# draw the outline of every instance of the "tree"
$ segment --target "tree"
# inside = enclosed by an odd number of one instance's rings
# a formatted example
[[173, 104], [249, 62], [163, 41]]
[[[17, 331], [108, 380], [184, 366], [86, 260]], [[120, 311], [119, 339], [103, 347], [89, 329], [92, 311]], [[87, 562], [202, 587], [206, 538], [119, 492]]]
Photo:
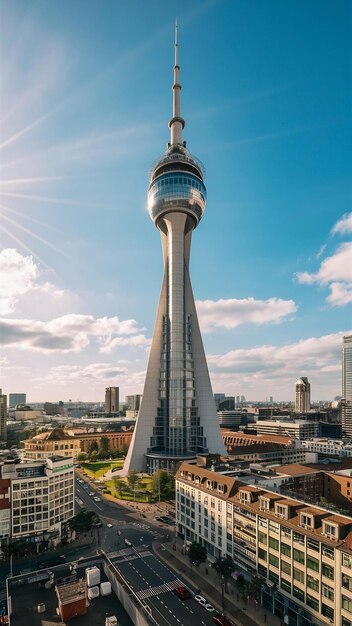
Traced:
[[169, 500], [175, 498], [175, 480], [173, 475], [168, 472], [164, 470], [159, 470], [154, 473], [152, 480], [152, 491], [155, 497], [162, 500]]
[[198, 566], [201, 563], [206, 561], [207, 555], [207, 551], [205, 546], [200, 543], [193, 541], [189, 547], [188, 554], [190, 561]]
[[230, 577], [235, 569], [235, 566], [232, 558], [228, 555], [224, 556], [226, 557], [219, 556], [215, 562], [213, 567], [217, 572], [224, 580], [225, 584], [225, 589], [227, 592], [227, 582]]
[[131, 489], [134, 490], [136, 489], [138, 484], [139, 484], [139, 478], [138, 473], [137, 471], [132, 469], [132, 470], [129, 471], [127, 478], [128, 484]]
[[126, 487], [126, 485], [125, 481], [119, 478], [115, 478], [114, 481], [115, 490], [117, 491], [121, 498], [122, 493]]
[[95, 512], [83, 509], [74, 517], [69, 520], [68, 523], [71, 529], [79, 533], [81, 532], [85, 532], [89, 531], [92, 527], [99, 519]]
[[103, 459], [109, 456], [110, 448], [110, 442], [108, 437], [104, 436], [102, 436], [100, 440], [99, 449], [99, 453]]
[[84, 461], [88, 459], [88, 455], [84, 452], [80, 452], [77, 456], [77, 460], [80, 461]]
[[98, 452], [99, 447], [98, 444], [97, 440], [93, 439], [89, 444], [88, 449], [88, 455], [90, 458], [93, 452]]

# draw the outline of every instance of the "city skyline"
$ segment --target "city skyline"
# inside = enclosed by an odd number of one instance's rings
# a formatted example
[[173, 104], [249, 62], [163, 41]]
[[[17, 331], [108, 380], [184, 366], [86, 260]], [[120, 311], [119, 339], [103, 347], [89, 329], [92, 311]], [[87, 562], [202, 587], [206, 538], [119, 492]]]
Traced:
[[[3, 106], [7, 128], [1, 140], [2, 272], [1, 298], [3, 326], [2, 388], [7, 395], [20, 389], [27, 393], [28, 401], [67, 399], [98, 400], [107, 386], [120, 386], [121, 396], [142, 392], [162, 271], [158, 235], [150, 226], [144, 198], [148, 172], [167, 137], [166, 123], [171, 103], [169, 72], [172, 55], [173, 7], [139, 3], [140, 23], [133, 11], [109, 2], [103, 11], [96, 2], [76, 3], [70, 10], [70, 24], [64, 7], [37, 2], [29, 9], [23, 1], [1, 7], [5, 64]], [[352, 279], [352, 220], [347, 151], [350, 129], [348, 89], [348, 3], [310, 2], [289, 7], [270, 0], [264, 8], [258, 1], [252, 7], [224, 2], [179, 3], [184, 96], [183, 109], [188, 122], [184, 139], [207, 165], [208, 210], [193, 245], [191, 270], [197, 308], [214, 391], [256, 399], [272, 396], [278, 400], [294, 399], [294, 381], [303, 374], [311, 381], [313, 401], [341, 395], [342, 336], [351, 333]], [[319, 6], [319, 28], [310, 40]], [[299, 51], [295, 36], [300, 29]]]

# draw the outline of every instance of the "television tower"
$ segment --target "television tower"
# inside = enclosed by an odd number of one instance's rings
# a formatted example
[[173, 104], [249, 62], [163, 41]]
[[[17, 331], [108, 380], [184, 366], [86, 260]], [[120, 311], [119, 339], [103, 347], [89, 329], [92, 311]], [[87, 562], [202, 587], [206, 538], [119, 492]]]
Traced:
[[164, 275], [142, 400], [132, 440], [125, 462], [123, 475], [132, 469], [152, 473], [160, 468], [175, 472], [180, 461], [194, 459], [198, 454], [215, 453], [226, 454], [220, 430], [190, 281], [189, 264], [192, 233], [203, 216], [206, 203], [206, 189], [204, 183], [204, 170], [202, 164], [188, 152], [182, 133], [185, 123], [181, 115], [178, 49], [178, 27], [176, 22], [175, 39], [175, 55], [173, 91], [173, 115], [169, 123], [171, 138], [164, 156], [157, 162], [152, 171], [148, 193], [148, 210], [151, 218], [160, 232], [164, 262]]

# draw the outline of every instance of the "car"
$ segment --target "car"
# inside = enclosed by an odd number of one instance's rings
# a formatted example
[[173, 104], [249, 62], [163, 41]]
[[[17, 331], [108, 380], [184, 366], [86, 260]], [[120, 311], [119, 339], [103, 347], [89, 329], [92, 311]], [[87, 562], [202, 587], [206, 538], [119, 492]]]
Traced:
[[84, 483], [84, 480], [82, 479], [77, 479], [77, 482], [81, 483], [80, 484]]
[[91, 497], [95, 496], [95, 492], [91, 491], [90, 493], [89, 491], [89, 496], [91, 496]]
[[113, 528], [113, 525], [110, 523], [108, 523], [107, 526], [109, 528]]
[[232, 622], [225, 616], [221, 614], [217, 614], [212, 618], [212, 622], [216, 624], [218, 625], [216, 626], [233, 626], [233, 622]]
[[207, 603], [207, 601], [203, 596], [199, 595], [195, 595], [194, 598], [200, 605], [205, 606]]
[[124, 541], [125, 545], [129, 547], [132, 547], [132, 545], [131, 541], [126, 538]]
[[181, 586], [174, 589], [174, 593], [179, 599], [183, 600], [187, 599], [191, 597], [191, 594], [189, 590], [185, 586]]
[[213, 612], [215, 610], [213, 606], [209, 603], [206, 603], [204, 606], [205, 609], [209, 612]]
[[100, 502], [101, 500], [101, 498], [99, 497], [95, 497], [93, 498], [95, 502]]

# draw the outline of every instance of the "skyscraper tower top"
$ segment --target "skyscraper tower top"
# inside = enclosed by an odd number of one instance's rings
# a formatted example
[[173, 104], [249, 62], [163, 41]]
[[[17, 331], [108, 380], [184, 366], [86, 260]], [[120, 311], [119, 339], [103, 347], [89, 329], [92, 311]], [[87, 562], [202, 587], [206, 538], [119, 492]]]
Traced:
[[182, 137], [182, 131], [185, 125], [185, 121], [181, 116], [180, 94], [181, 88], [179, 73], [180, 69], [178, 57], [178, 26], [176, 22], [175, 41], [175, 57], [173, 91], [173, 116], [169, 123], [171, 135], [167, 150], [163, 157], [157, 161], [153, 168], [148, 193], [148, 208], [151, 219], [161, 231], [166, 232], [162, 217], [174, 209], [178, 211], [182, 209], [190, 218], [187, 224], [187, 231], [192, 230], [197, 226], [204, 213], [206, 201], [206, 189], [203, 181], [205, 175], [204, 168], [200, 161], [190, 154]]

